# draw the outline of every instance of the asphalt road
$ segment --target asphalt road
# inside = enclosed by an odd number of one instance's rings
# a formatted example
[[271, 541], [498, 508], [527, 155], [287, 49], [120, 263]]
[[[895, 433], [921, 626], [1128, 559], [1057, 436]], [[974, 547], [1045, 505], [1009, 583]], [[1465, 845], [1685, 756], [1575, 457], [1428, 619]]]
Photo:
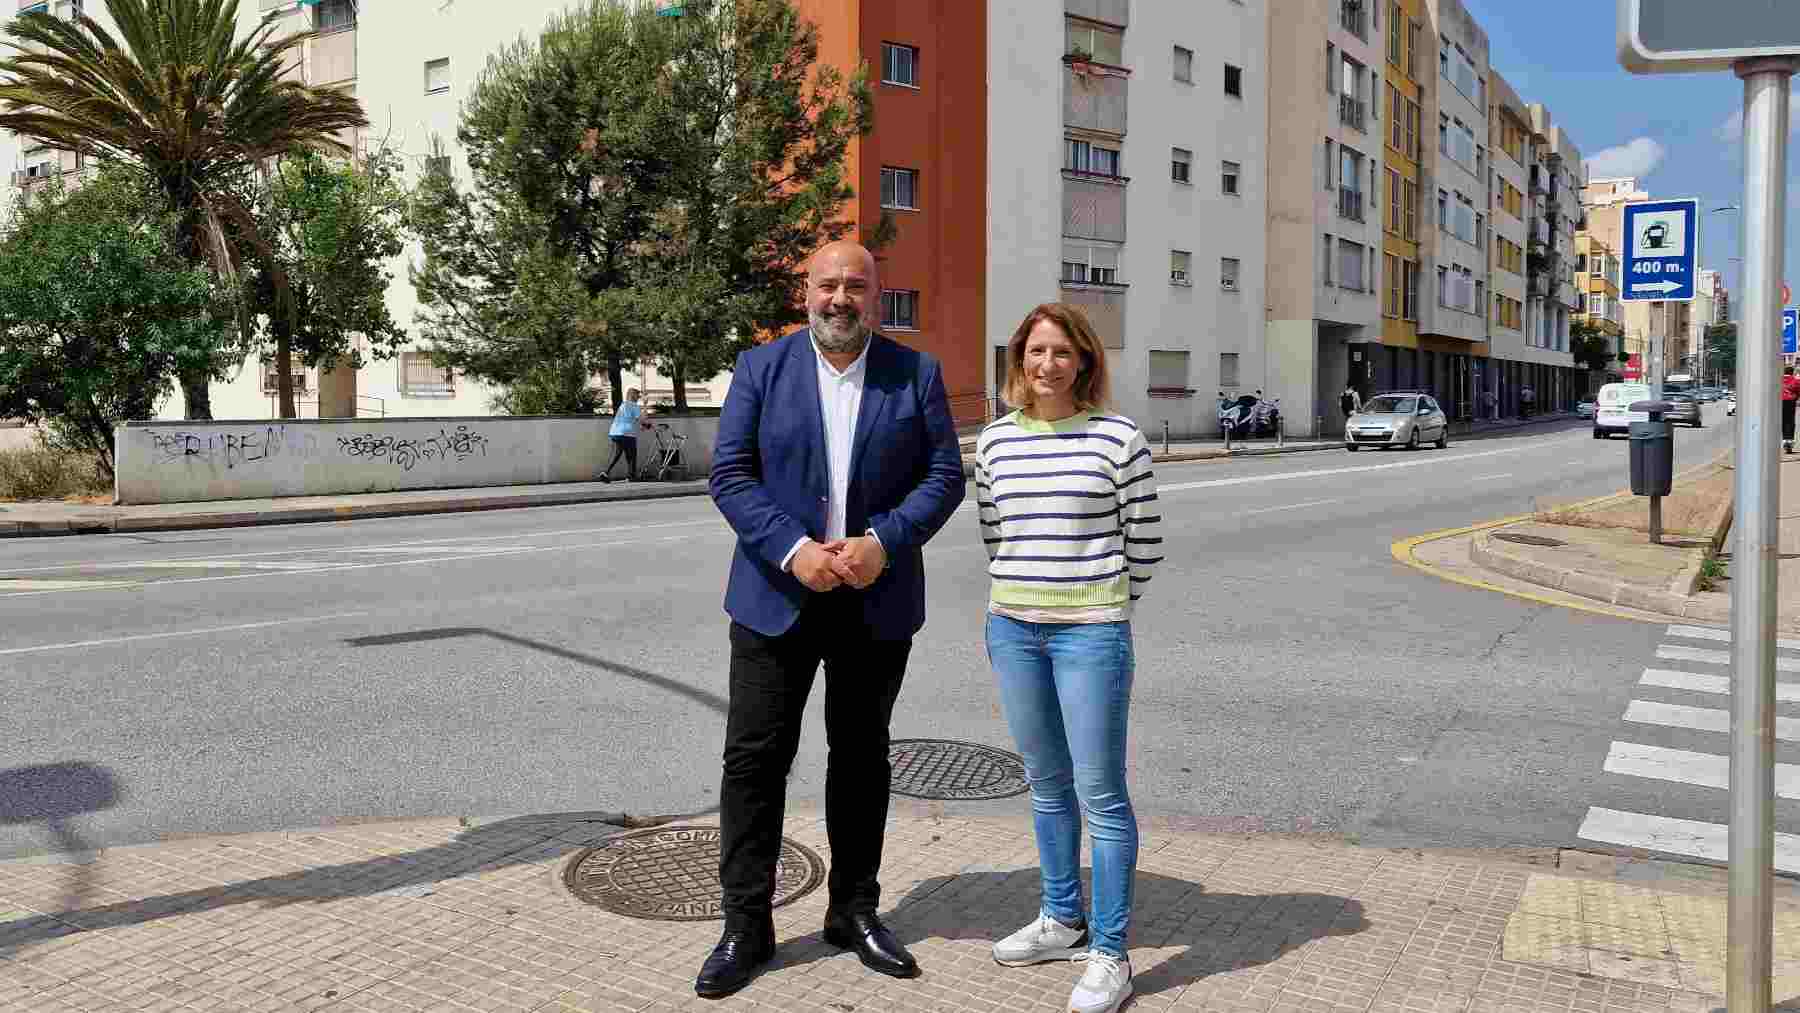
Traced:
[[[318, 826], [367, 819], [599, 810], [657, 813], [705, 811], [715, 800], [726, 681], [726, 621], [720, 608], [731, 535], [707, 499], [688, 499], [183, 533], [10, 541], [0, 552], [0, 857], [51, 849], [60, 826], [91, 847], [184, 835]], [[1696, 819], [1722, 819], [1722, 801], [1601, 771], [1663, 628], [1549, 607], [1440, 581], [1391, 560], [1393, 540], [1611, 492], [1625, 484], [1626, 441], [1593, 442], [1584, 423], [1460, 442], [1445, 451], [1331, 452], [1160, 467], [1168, 556], [1136, 617], [1137, 671], [1132, 719], [1133, 792], [1140, 810], [1227, 829], [1320, 831], [1406, 846], [1572, 846], [1588, 808], [1622, 799]], [[931, 607], [894, 720], [894, 735], [956, 738], [1010, 747], [982, 644], [985, 567], [971, 504], [927, 548]], [[817, 694], [791, 788], [797, 800], [822, 797], [825, 749]], [[1716, 406], [1707, 429], [1678, 434], [1678, 465], [1698, 463], [1731, 438]]]

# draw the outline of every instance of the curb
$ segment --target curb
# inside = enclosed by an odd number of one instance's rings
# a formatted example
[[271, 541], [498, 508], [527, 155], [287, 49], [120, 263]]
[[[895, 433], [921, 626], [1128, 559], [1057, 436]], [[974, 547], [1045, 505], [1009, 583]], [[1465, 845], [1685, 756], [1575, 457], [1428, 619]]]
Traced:
[[1495, 547], [1489, 531], [1484, 530], [1475, 533], [1470, 545], [1470, 558], [1483, 567], [1519, 580], [1610, 604], [1677, 617], [1712, 622], [1729, 621], [1729, 608], [1722, 610], [1704, 603], [1679, 589], [1684, 585], [1690, 588], [1698, 572], [1698, 564], [1683, 569], [1674, 579], [1668, 589], [1659, 589], [1626, 581], [1612, 580], [1515, 556]]
[[281, 507], [264, 510], [231, 510], [163, 516], [89, 515], [57, 520], [0, 521], [0, 538], [167, 531], [320, 522], [604, 502], [620, 502], [693, 497], [707, 495], [706, 482], [689, 482], [654, 488], [617, 490], [577, 490], [555, 493], [514, 493], [380, 503], [350, 504], [331, 506]]

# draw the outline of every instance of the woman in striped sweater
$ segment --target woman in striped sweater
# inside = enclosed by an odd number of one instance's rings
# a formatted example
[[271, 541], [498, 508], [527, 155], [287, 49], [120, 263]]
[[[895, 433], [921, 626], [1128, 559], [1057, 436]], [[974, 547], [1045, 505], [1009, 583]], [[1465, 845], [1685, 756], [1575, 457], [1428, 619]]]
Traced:
[[[1069, 998], [1074, 1013], [1111, 1013], [1132, 993], [1127, 938], [1139, 836], [1125, 778], [1127, 715], [1133, 671], [1130, 613], [1161, 557], [1157, 497], [1148, 442], [1131, 420], [1104, 413], [1108, 390], [1105, 351], [1079, 307], [1054, 302], [1032, 310], [1009, 341], [1005, 399], [1020, 408], [983, 429], [977, 448], [976, 481], [981, 531], [990, 558], [991, 594], [986, 639], [1008, 722], [1027, 767], [1041, 868], [1042, 902], [1039, 918], [994, 946], [995, 961], [1010, 966], [1086, 958], [1085, 972]], [[1081, 812], [1086, 812], [1093, 849], [1093, 910], [1084, 912], [1080, 868]]]

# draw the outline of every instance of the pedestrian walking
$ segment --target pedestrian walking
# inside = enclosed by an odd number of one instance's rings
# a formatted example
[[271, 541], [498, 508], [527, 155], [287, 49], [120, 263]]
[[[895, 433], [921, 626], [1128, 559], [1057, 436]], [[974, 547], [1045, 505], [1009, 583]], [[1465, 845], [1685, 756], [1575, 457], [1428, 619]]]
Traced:
[[1361, 404], [1360, 394], [1353, 385], [1347, 383], [1345, 389], [1340, 395], [1339, 401], [1340, 409], [1347, 422], [1350, 416], [1360, 410]]
[[720, 803], [723, 934], [696, 977], [696, 994], [715, 999], [740, 990], [775, 953], [771, 908], [783, 823], [787, 775], [797, 751], [807, 699], [822, 663], [825, 683], [824, 719], [829, 746], [825, 794], [831, 865], [823, 938], [878, 972], [902, 978], [918, 974], [918, 964], [877, 915], [884, 828], [889, 806], [889, 724], [914, 638], [926, 618], [922, 547], [953, 514], [966, 493], [961, 454], [938, 361], [872, 331], [880, 289], [874, 258], [862, 246], [837, 241], [813, 255], [805, 288], [809, 326], [739, 356], [721, 417], [710, 478], [712, 499], [738, 536], [725, 597], [731, 653]]
[[1792, 455], [1795, 436], [1795, 418], [1797, 402], [1800, 402], [1800, 377], [1796, 377], [1794, 366], [1784, 366], [1781, 388], [1781, 417], [1784, 452]]
[[600, 482], [611, 482], [610, 473], [622, 457], [627, 461], [627, 481], [635, 481], [637, 477], [637, 427], [644, 410], [641, 400], [641, 392], [634, 387], [626, 391], [624, 400], [617, 408], [609, 432], [609, 437], [614, 449], [613, 457], [599, 476]]
[[1529, 419], [1533, 411], [1535, 402], [1535, 391], [1531, 385], [1525, 384], [1520, 389], [1519, 395], [1520, 399], [1520, 419]]
[[1493, 421], [1498, 421], [1498, 398], [1493, 390], [1483, 390], [1480, 395], [1482, 414], [1483, 418]]
[[[1157, 494], [1147, 439], [1131, 420], [1107, 413], [1107, 354], [1080, 308], [1055, 302], [1037, 308], [1019, 325], [1008, 344], [1007, 401], [1021, 408], [987, 426], [978, 441], [976, 475], [980, 530], [989, 555], [991, 588], [985, 637], [1006, 718], [1027, 770], [1040, 864], [1041, 900], [1037, 919], [993, 945], [993, 958], [1006, 967], [1085, 958], [1085, 968], [1069, 999], [1071, 1013], [1112, 1013], [1132, 992], [1128, 939], [1139, 834], [1126, 780], [1128, 711], [1134, 671], [1131, 614], [1161, 558]], [[1083, 812], [1092, 842], [1092, 906], [1083, 905], [1080, 852]]]

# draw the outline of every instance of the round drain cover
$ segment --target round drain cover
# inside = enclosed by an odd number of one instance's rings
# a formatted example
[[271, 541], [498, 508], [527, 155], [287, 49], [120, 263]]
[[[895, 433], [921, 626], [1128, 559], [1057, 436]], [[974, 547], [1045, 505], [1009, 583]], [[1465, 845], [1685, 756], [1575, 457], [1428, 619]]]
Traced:
[[927, 739], [905, 739], [891, 741], [889, 757], [892, 768], [891, 789], [895, 794], [924, 799], [962, 800], [996, 799], [1024, 793], [1028, 787], [1023, 760], [1016, 754], [978, 744], [951, 740]]
[[1567, 545], [1564, 541], [1548, 537], [1521, 533], [1504, 532], [1493, 535], [1494, 539], [1520, 544], [1545, 547], [1557, 547]]
[[[642, 919], [673, 921], [717, 920], [723, 918], [721, 889], [718, 877], [721, 831], [716, 826], [661, 827], [620, 835], [577, 855], [566, 867], [565, 883], [577, 898], [616, 913]], [[822, 859], [809, 848], [784, 837], [780, 848], [773, 905], [779, 908], [813, 891], [824, 878]]]

